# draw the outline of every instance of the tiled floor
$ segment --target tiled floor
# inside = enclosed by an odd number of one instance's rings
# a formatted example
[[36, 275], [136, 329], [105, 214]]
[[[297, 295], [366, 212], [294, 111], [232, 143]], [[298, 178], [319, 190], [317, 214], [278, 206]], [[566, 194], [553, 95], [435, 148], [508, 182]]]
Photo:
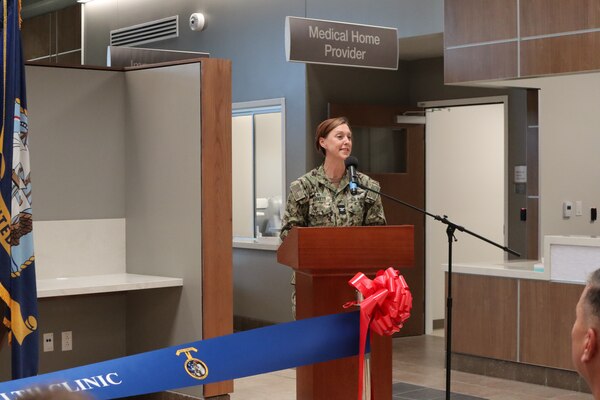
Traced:
[[[422, 400], [426, 399], [437, 400], [444, 400], [446, 396], [445, 394], [445, 390], [434, 389], [402, 382], [398, 383], [394, 383], [392, 391], [394, 400]], [[452, 393], [451, 400], [482, 400], [482, 398], [463, 394]]]
[[[445, 398], [445, 369], [444, 338], [437, 336], [420, 336], [394, 339], [393, 370], [394, 393], [393, 400], [408, 399], [436, 400]], [[457, 394], [452, 396], [453, 400], [472, 400], [477, 399], [500, 400], [539, 400], [543, 399], [564, 400], [592, 400], [592, 395], [541, 386], [465, 373], [452, 370], [451, 391]], [[267, 374], [235, 380], [235, 391], [231, 396], [231, 400], [295, 400], [295, 370], [284, 370]]]

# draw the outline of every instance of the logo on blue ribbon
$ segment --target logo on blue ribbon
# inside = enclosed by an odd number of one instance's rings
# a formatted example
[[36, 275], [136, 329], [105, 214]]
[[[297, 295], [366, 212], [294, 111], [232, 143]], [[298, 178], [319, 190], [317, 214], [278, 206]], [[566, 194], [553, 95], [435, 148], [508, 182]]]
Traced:
[[189, 347], [183, 349], [177, 350], [176, 355], [178, 356], [183, 353], [188, 357], [184, 363], [184, 368], [188, 374], [192, 377], [196, 379], [201, 380], [205, 379], [208, 375], [208, 368], [204, 362], [198, 359], [192, 357], [190, 353], [191, 351], [195, 352], [199, 351], [193, 347]]

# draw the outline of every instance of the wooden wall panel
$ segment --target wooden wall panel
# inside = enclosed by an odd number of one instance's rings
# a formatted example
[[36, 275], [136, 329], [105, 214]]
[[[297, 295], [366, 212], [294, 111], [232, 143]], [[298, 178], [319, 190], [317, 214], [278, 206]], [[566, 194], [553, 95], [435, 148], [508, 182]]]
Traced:
[[81, 64], [81, 50], [77, 50], [79, 51], [70, 52], [62, 55], [58, 55], [55, 59], [55, 62], [59, 64], [72, 65], [76, 65]]
[[556, 33], [574, 31], [589, 29], [600, 28], [600, 1], [596, 0], [520, 0], [520, 33], [522, 37], [552, 34]]
[[[222, 223], [232, 219], [231, 198], [232, 183], [231, 178], [231, 117], [232, 107], [231, 62], [227, 60], [209, 59], [201, 62], [201, 127], [202, 152], [201, 157], [202, 179], [202, 255], [203, 277], [202, 285], [203, 297], [203, 339], [225, 335], [233, 332], [233, 286], [232, 263], [232, 223]], [[204, 386], [204, 398], [233, 392], [233, 381], [225, 381]]]
[[570, 333], [575, 317], [575, 308], [584, 286], [582, 285], [530, 280], [521, 280], [520, 313], [520, 362], [573, 370], [571, 359], [571, 344]]
[[49, 55], [54, 52], [54, 42], [52, 38], [51, 14], [45, 14], [22, 21], [22, 38], [23, 56], [25, 60], [28, 60]]
[[534, 89], [527, 89], [527, 120], [526, 143], [527, 187], [526, 192], [527, 196], [526, 205], [527, 212], [526, 231], [526, 258], [535, 260], [540, 258], [539, 239], [539, 135], [538, 90]]
[[478, 46], [446, 50], [444, 56], [444, 69], [445, 83], [455, 83], [472, 81], [499, 79], [508, 79], [516, 77], [518, 73], [517, 66], [517, 42], [509, 42], [483, 46]]
[[541, 258], [539, 242], [539, 214], [540, 216], [539, 198], [527, 198], [526, 203], [527, 213], [526, 230], [527, 234], [526, 245], [526, 254], [522, 255], [522, 259], [537, 260]]
[[57, 46], [56, 52], [59, 53], [80, 49], [82, 48], [81, 31], [81, 5], [77, 3], [77, 5], [59, 10], [55, 12], [56, 47]]
[[[23, 52], [25, 60], [30, 60], [44, 57], [41, 62], [56, 62], [71, 65], [81, 65], [81, 4], [75, 4], [75, 5], [45, 14], [23, 20], [22, 29], [22, 38]], [[73, 51], [79, 49], [79, 55], [61, 54], [67, 52]]]
[[[600, 70], [600, 33], [592, 30], [600, 30], [600, 0], [512, 0], [490, 1], [464, 0], [446, 0], [445, 5], [445, 83], [471, 82], [593, 71]], [[493, 54], [502, 55], [501, 51], [481, 48], [492, 48], [499, 45], [500, 40], [515, 40], [520, 48], [520, 61], [517, 57], [506, 59], [496, 58], [489, 60]], [[520, 25], [518, 30], [516, 26], [517, 20]], [[464, 48], [460, 45], [471, 45]]]
[[517, 361], [517, 280], [513, 279], [453, 273], [453, 311], [452, 352], [461, 353], [503, 360]]
[[543, 365], [551, 364], [547, 361], [548, 355], [541, 355], [537, 353], [548, 353], [550, 349], [548, 347], [548, 341], [552, 339], [548, 334], [550, 331], [550, 319], [546, 317], [552, 313], [551, 306], [548, 300], [550, 296], [548, 282], [540, 281], [524, 280], [520, 283], [523, 294], [520, 300], [520, 310], [522, 314], [520, 318], [520, 333], [521, 359], [525, 362]]
[[522, 41], [521, 46], [521, 76], [531, 76], [557, 74], [586, 71], [591, 71], [600, 69], [600, 32], [591, 32], [591, 33], [545, 38]]
[[517, 37], [517, 12], [515, 0], [496, 0], [492, 1], [470, 0], [447, 0], [443, 3], [445, 7], [444, 30], [444, 38], [446, 47], [472, 43], [486, 42], [496, 40], [512, 39]]

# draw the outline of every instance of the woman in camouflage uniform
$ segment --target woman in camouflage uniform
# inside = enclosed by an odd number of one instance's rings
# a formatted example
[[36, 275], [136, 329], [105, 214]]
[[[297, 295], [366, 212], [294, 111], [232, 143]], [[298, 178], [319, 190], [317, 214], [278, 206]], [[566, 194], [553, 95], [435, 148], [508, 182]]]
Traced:
[[[356, 196], [350, 193], [349, 183], [344, 162], [350, 155], [352, 148], [352, 133], [347, 118], [339, 117], [323, 121], [317, 128], [315, 146], [325, 157], [324, 163], [291, 183], [280, 236], [283, 241], [293, 226], [342, 226], [385, 225], [386, 222], [380, 196], [376, 193], [358, 188]], [[365, 175], [357, 172], [359, 183], [376, 191], [380, 189], [379, 183]]]
[[[380, 196], [373, 192], [358, 188], [355, 195], [351, 194], [344, 161], [349, 157], [352, 149], [352, 134], [348, 119], [344, 117], [339, 117], [326, 120], [320, 123], [316, 130], [315, 147], [325, 156], [324, 163], [291, 183], [280, 234], [281, 239], [284, 240], [293, 226], [309, 227], [314, 226], [342, 226], [385, 225], [386, 221]], [[358, 182], [362, 185], [378, 192], [380, 187], [378, 182], [357, 171]], [[295, 319], [295, 288], [292, 294], [292, 311]], [[295, 273], [291, 283], [295, 286]]]

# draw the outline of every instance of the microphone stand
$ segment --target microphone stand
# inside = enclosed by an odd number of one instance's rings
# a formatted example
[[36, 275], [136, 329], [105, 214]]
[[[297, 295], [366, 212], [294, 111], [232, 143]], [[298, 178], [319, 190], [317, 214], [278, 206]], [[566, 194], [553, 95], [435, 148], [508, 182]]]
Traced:
[[446, 314], [446, 400], [450, 400], [451, 390], [450, 392], [451, 358], [452, 314], [452, 247], [453, 241], [457, 241], [455, 234], [456, 230], [466, 233], [490, 244], [518, 257], [520, 257], [519, 253], [505, 246], [503, 246], [450, 221], [446, 215], [441, 216], [433, 214], [389, 195], [375, 190], [356, 182], [357, 186], [365, 190], [370, 191], [395, 202], [417, 211], [447, 225], [446, 232], [448, 239], [448, 276], [447, 285]]

